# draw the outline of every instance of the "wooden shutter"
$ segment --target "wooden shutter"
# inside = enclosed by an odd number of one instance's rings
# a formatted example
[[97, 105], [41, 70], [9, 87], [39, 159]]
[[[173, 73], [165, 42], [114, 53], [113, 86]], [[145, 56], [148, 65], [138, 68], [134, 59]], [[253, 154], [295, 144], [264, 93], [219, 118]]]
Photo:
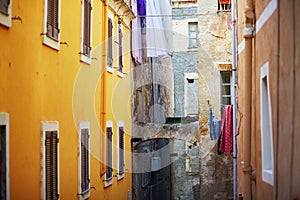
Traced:
[[91, 0], [84, 0], [84, 24], [83, 43], [83, 51], [84, 55], [89, 56], [90, 56], [91, 47], [90, 45], [91, 37], [90, 39], [91, 27], [91, 10], [92, 8], [91, 4]]
[[2, 125], [1, 127], [0, 125], [0, 160], [1, 164], [0, 169], [0, 199], [6, 199], [7, 187], [6, 182], [7, 184], [6, 177], [6, 172], [7, 174], [6, 167], [6, 126]]
[[124, 174], [124, 129], [125, 128], [121, 127], [119, 129], [119, 175]]
[[55, 200], [59, 199], [58, 188], [58, 135], [57, 131], [46, 131], [45, 136], [45, 160], [46, 178], [46, 182], [45, 186], [46, 190], [46, 199], [49, 200]]
[[108, 42], [107, 46], [108, 44], [107, 51], [108, 51], [107, 54], [107, 65], [111, 67], [112, 67], [113, 63], [112, 52], [113, 43], [112, 32], [113, 26], [112, 21], [109, 17], [108, 20]]
[[59, 5], [59, 0], [48, 0], [48, 4], [47, 19], [47, 36], [52, 38], [53, 39], [58, 41], [59, 28], [58, 25], [59, 15], [58, 17]]
[[8, 11], [9, 3], [10, 5], [10, 0], [0, 0], [0, 11], [1, 13], [6, 15], [7, 17], [9, 15]]
[[106, 147], [107, 145], [106, 154], [106, 179], [108, 180], [112, 178], [112, 136], [113, 132], [112, 134], [112, 129], [111, 127], [107, 127], [107, 142]]
[[122, 39], [123, 38], [121, 25], [120, 24], [118, 28], [119, 36], [119, 66], [118, 70], [121, 72], [122, 72], [123, 66], [123, 56], [122, 58], [123, 54], [122, 56], [123, 52], [123, 48]]
[[89, 130], [87, 129], [81, 129], [81, 192], [84, 192], [89, 190], [90, 177], [89, 176]]

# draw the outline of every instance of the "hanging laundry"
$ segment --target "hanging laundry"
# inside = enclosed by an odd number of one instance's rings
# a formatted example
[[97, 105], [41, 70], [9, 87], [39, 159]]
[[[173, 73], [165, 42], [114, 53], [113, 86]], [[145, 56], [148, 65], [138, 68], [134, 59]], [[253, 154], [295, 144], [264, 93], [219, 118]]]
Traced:
[[137, 4], [138, 14], [142, 16], [146, 15], [146, 7], [145, 0], [137, 0]]
[[212, 110], [212, 108], [209, 108], [209, 121], [210, 135], [211, 140], [215, 140], [216, 139], [215, 134], [214, 124], [213, 119], [214, 121], [214, 116]]
[[219, 150], [220, 152], [224, 152], [227, 154], [228, 158], [233, 150], [233, 109], [232, 105], [225, 105], [223, 108], [222, 123], [221, 134]]
[[132, 20], [132, 35], [131, 33], [132, 39], [131, 38], [132, 46], [132, 55], [136, 64], [142, 64], [142, 48], [141, 23], [141, 19], [138, 15], [138, 2], [141, 1], [145, 1], [143, 0], [133, 0], [132, 3], [132, 10], [136, 18]]
[[[162, 20], [161, 10], [159, 1], [155, 0], [147, 0], [146, 7], [146, 31], [147, 53], [147, 57], [167, 57], [169, 52], [166, 38], [163, 25]], [[159, 0], [162, 1], [167, 1], [165, 0]]]
[[221, 129], [222, 121], [215, 118], [213, 113], [212, 108], [209, 108], [209, 120], [210, 136], [211, 140], [215, 140], [215, 139], [219, 138], [221, 131]]

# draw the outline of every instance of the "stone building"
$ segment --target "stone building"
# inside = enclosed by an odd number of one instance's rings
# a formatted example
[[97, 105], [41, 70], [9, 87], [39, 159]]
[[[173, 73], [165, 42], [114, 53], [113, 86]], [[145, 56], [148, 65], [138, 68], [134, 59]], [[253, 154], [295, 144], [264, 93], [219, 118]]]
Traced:
[[200, 121], [200, 156], [201, 172], [200, 191], [201, 199], [227, 199], [232, 197], [232, 159], [222, 155], [217, 155], [217, 140], [210, 139], [209, 118], [209, 109], [211, 109], [215, 118], [220, 120], [223, 106], [232, 102], [231, 95], [231, 56], [231, 42], [232, 38], [231, 33], [231, 12], [230, 4], [222, 4], [222, 1], [198, 0], [198, 19], [199, 33], [198, 37], [199, 69], [199, 99]]
[[173, 6], [172, 11], [173, 39], [175, 41], [172, 56], [173, 69], [174, 77], [174, 117], [198, 116], [199, 112], [198, 105], [198, 49], [197, 43], [198, 39], [198, 29], [197, 6], [197, 1], [183, 1], [173, 0], [172, 3]]

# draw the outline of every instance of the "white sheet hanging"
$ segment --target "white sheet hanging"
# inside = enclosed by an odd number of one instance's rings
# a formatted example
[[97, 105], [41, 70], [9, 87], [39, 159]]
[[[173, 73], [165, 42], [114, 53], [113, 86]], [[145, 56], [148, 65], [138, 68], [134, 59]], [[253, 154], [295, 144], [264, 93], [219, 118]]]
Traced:
[[169, 51], [165, 34], [165, 30], [163, 26], [162, 19], [161, 10], [159, 1], [166, 1], [164, 0], [147, 0], [146, 9], [146, 31], [147, 53], [147, 57], [167, 57]]

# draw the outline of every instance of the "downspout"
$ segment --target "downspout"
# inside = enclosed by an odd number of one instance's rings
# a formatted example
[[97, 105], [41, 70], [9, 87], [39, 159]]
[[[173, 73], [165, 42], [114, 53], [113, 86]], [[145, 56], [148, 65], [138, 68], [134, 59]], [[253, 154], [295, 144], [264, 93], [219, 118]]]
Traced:
[[232, 22], [232, 64], [233, 88], [234, 90], [232, 95], [233, 103], [232, 101], [233, 107], [233, 200], [237, 200], [237, 187], [238, 183], [237, 176], [237, 101], [236, 97], [237, 83], [236, 85], [237, 79], [237, 52], [236, 43], [237, 39], [236, 30], [236, 0], [232, 0], [232, 10], [231, 14]]
[[106, 163], [105, 150], [106, 129], [106, 78], [106, 70], [107, 62], [106, 64], [107, 58], [107, 50], [106, 46], [107, 42], [106, 43], [107, 38], [108, 20], [108, 15], [107, 10], [108, 0], [104, 0], [103, 3], [103, 37], [102, 54], [103, 56], [102, 63], [101, 80], [101, 104], [100, 108], [101, 108], [100, 124], [100, 128], [101, 142], [100, 140], [101, 148], [101, 168], [100, 177], [101, 177], [105, 174], [106, 168], [105, 161]]
[[244, 121], [245, 119], [244, 128], [243, 140], [244, 156], [244, 164], [243, 168], [244, 178], [244, 200], [251, 200], [251, 170], [252, 172], [251, 161], [251, 100], [252, 100], [251, 96], [252, 72], [252, 55], [253, 25], [254, 15], [253, 4], [253, 0], [246, 0], [245, 13], [245, 25], [244, 29], [245, 47], [245, 55], [244, 72], [243, 77], [244, 83], [244, 87], [243, 91], [244, 95]]

